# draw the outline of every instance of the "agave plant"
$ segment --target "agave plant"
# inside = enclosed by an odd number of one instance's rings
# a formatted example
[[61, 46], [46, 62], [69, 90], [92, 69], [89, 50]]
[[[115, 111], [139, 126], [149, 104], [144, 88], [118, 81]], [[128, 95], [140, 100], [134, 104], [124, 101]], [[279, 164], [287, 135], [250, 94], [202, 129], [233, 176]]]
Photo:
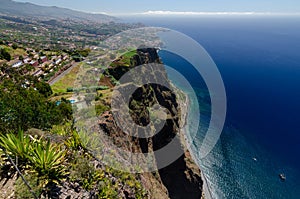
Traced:
[[65, 160], [65, 156], [66, 152], [62, 149], [61, 145], [54, 144], [52, 143], [48, 140], [47, 142], [42, 141], [35, 143], [33, 147], [31, 156], [28, 157], [31, 163], [34, 168], [39, 174], [43, 176], [47, 176], [51, 179], [58, 179], [63, 176], [66, 175], [66, 171], [63, 164]]
[[10, 155], [14, 158], [17, 158], [20, 163], [25, 163], [28, 157], [32, 150], [30, 137], [27, 134], [25, 137], [23, 131], [20, 130], [17, 135], [11, 133], [7, 134], [4, 134], [0, 135], [0, 146]]
[[67, 123], [63, 125], [54, 125], [51, 130], [51, 133], [54, 134], [62, 136], [68, 136], [72, 129], [71, 125], [72, 127], [72, 124], [71, 123]]
[[75, 131], [71, 131], [70, 136], [65, 142], [65, 145], [69, 148], [73, 149], [74, 150], [80, 149], [80, 148], [84, 147], [81, 141], [79, 134]]

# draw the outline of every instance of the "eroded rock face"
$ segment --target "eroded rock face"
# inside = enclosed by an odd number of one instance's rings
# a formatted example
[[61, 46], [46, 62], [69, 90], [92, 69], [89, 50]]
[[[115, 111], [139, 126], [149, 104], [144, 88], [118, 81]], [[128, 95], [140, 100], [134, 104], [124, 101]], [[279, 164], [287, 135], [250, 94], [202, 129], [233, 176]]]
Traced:
[[[129, 108], [130, 116], [136, 125], [130, 129], [130, 134], [124, 132], [117, 126], [128, 121], [120, 114], [113, 114], [109, 111], [104, 112], [100, 117], [99, 124], [101, 128], [113, 141], [116, 146], [121, 147], [129, 151], [147, 153], [155, 151], [162, 148], [172, 141], [176, 143], [177, 150], [182, 151], [182, 155], [178, 159], [168, 166], [153, 173], [148, 173], [142, 174], [144, 187], [149, 191], [151, 198], [201, 198], [202, 192], [202, 187], [203, 183], [201, 178], [200, 171], [192, 159], [188, 151], [185, 151], [184, 142], [178, 134], [183, 133], [180, 129], [180, 124], [184, 119], [181, 112], [178, 100], [175, 94], [170, 90], [171, 86], [168, 81], [166, 72], [155, 49], [145, 49], [139, 49], [137, 55], [133, 56], [131, 61], [132, 65], [121, 70], [122, 66], [116, 66], [108, 71], [112, 76], [119, 80], [127, 72], [131, 69], [139, 65], [148, 64], [139, 71], [132, 74], [135, 77], [139, 77], [141, 82], [163, 82], [163, 85], [152, 83], [138, 85], [139, 81], [134, 83], [124, 80], [116, 89], [121, 91], [133, 89], [130, 87], [135, 87], [135, 92], [130, 96], [129, 103]], [[139, 135], [143, 129], [135, 126], [147, 126], [151, 120], [151, 115], [149, 111], [149, 107], [154, 107], [158, 105], [164, 108], [166, 115], [163, 127], [153, 136], [146, 138], [141, 138], [130, 135]], [[114, 98], [120, 104], [127, 100], [117, 94]], [[155, 157], [155, 161], [159, 163], [161, 157]], [[153, 123], [154, 129], [160, 125]], [[156, 119], [160, 122], [159, 115]]]

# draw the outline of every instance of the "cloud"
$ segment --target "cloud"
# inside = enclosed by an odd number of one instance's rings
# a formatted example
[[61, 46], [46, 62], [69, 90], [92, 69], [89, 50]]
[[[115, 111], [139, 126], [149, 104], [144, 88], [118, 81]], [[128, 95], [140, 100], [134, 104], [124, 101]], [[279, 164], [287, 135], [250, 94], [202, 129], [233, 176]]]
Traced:
[[100, 14], [109, 15], [111, 13], [103, 12], [89, 12], [92, 14]]
[[300, 15], [300, 13], [281, 13], [263, 12], [191, 12], [173, 11], [146, 11], [148, 12], [138, 13], [136, 14], [145, 15], [183, 15], [187, 16], [204, 15]]

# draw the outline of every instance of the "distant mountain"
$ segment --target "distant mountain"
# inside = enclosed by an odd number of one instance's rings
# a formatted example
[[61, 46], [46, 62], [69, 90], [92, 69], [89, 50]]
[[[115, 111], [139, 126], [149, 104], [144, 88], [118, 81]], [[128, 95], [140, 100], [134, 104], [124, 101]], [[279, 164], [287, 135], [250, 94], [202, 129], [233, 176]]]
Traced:
[[56, 19], [57, 20], [64, 19], [69, 19], [77, 21], [87, 21], [103, 23], [108, 22], [114, 21], [117, 19], [114, 17], [102, 14], [94, 14], [82, 12], [64, 8], [60, 8], [55, 6], [41, 6], [30, 3], [25, 3], [17, 2], [10, 0], [0, 0], [0, 15], [8, 15], [22, 17], [28, 17], [37, 19], [42, 20]]

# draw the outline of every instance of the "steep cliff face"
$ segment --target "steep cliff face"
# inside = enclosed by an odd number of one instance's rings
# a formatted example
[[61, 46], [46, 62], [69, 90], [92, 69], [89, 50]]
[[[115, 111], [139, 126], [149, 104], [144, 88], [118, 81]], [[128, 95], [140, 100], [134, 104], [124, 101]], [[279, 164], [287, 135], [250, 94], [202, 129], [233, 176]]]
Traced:
[[[118, 126], [116, 121], [126, 122], [126, 120], [117, 114], [113, 115], [111, 111], [104, 112], [100, 117], [99, 124], [102, 129], [113, 141], [115, 145], [129, 151], [134, 152], [147, 153], [156, 151], [163, 148], [172, 141], [176, 151], [180, 151], [181, 156], [172, 163], [156, 172], [142, 174], [142, 182], [146, 190], [148, 190], [150, 198], [169, 198], [173, 199], [182, 198], [197, 199], [202, 197], [202, 187], [203, 183], [199, 169], [192, 159], [189, 152], [185, 148], [185, 144], [180, 126], [184, 122], [186, 113], [180, 107], [181, 102], [173, 91], [168, 88], [172, 87], [168, 80], [166, 72], [158, 56], [156, 49], [148, 48], [138, 49], [135, 54], [130, 57], [130, 64], [129, 66], [122, 62], [122, 57], [110, 66], [105, 75], [110, 76], [118, 80], [127, 72], [131, 69], [140, 65], [147, 64], [146, 66], [131, 75], [142, 78], [140, 81], [149, 82], [163, 82], [163, 85], [152, 83], [146, 84], [140, 87], [135, 83], [125, 80], [116, 89], [123, 90], [135, 88], [133, 93], [129, 100], [129, 108], [130, 116], [134, 122], [140, 126], [146, 126], [151, 122], [151, 117], [156, 119], [151, 128], [158, 129], [163, 121], [164, 122], [162, 127], [155, 135], [145, 138], [134, 136], [140, 134], [143, 128], [134, 127], [130, 129], [130, 134], [123, 132]], [[151, 115], [150, 107], [164, 107], [165, 117], [163, 113], [156, 112], [155, 116]], [[161, 161], [166, 156], [155, 156], [154, 164]], [[122, 103], [122, 98], [118, 96], [113, 96]]]

